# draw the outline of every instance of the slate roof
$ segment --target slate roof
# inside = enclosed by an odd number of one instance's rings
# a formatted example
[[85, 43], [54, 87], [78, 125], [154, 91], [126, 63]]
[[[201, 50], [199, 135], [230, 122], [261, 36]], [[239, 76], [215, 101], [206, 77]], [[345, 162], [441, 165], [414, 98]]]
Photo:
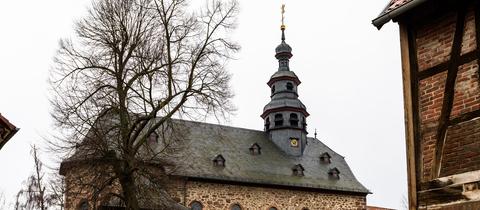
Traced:
[[[220, 125], [180, 120], [175, 121], [185, 129], [185, 148], [181, 152], [185, 158], [179, 158], [174, 161], [179, 167], [174, 170], [173, 175], [195, 178], [238, 182], [319, 189], [360, 193], [370, 193], [362, 184], [358, 182], [346, 162], [343, 156], [336, 153], [316, 138], [308, 138], [308, 144], [302, 157], [296, 157], [287, 155], [272, 142], [268, 138], [267, 134], [263, 131], [232, 127]], [[304, 176], [294, 176], [291, 168], [300, 163], [304, 169]], [[225, 167], [218, 167], [213, 164], [213, 160], [218, 154], [225, 158]], [[248, 149], [256, 143], [261, 147], [261, 155], [252, 155]], [[331, 179], [328, 173], [331, 168], [337, 168], [340, 172], [340, 179]], [[331, 158], [331, 164], [320, 163], [320, 156], [327, 151]]]
[[387, 5], [378, 16], [373, 21], [372, 19], [372, 24], [376, 26], [379, 29], [386, 23], [392, 19], [398, 16], [422, 3], [428, 1], [426, 0], [390, 0], [390, 1]]

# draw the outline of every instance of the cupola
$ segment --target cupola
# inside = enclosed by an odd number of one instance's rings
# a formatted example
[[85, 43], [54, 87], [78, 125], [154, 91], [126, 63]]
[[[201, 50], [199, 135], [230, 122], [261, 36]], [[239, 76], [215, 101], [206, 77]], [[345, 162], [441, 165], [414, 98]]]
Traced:
[[270, 88], [271, 96], [270, 102], [264, 106], [263, 112], [261, 116], [264, 121], [264, 129], [268, 134], [271, 141], [288, 155], [297, 156], [302, 156], [305, 149], [307, 140], [306, 119], [309, 115], [304, 104], [299, 100], [298, 87], [301, 83], [296, 74], [290, 69], [289, 62], [292, 55], [292, 47], [286, 43], [286, 39], [285, 32], [286, 28], [283, 22], [284, 17], [282, 12], [281, 39], [281, 43], [275, 49], [275, 57], [278, 61], [279, 65], [277, 71], [272, 75], [267, 83]]

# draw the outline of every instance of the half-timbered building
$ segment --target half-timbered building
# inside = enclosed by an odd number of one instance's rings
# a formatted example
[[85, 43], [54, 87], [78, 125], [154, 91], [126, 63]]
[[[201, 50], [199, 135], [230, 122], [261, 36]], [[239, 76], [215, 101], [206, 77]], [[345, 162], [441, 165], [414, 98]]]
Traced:
[[403, 80], [409, 191], [409, 209], [480, 209], [480, 74], [479, 70], [480, 54], [480, 2], [471, 0], [391, 0], [378, 17], [373, 20], [373, 24], [379, 28], [390, 20], [398, 22], [400, 29], [400, 38]]
[[0, 149], [15, 135], [18, 130], [18, 128], [17, 128], [4, 117], [0, 114]]

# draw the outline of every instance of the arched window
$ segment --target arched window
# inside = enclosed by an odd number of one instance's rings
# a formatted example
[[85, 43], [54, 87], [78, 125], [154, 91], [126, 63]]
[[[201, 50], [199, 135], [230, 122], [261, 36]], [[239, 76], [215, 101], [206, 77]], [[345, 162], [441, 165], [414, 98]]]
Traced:
[[89, 210], [89, 206], [87, 201], [83, 201], [79, 204], [78, 209], [79, 210]]
[[275, 86], [274, 84], [271, 88], [271, 93], [272, 95], [275, 91]]
[[293, 84], [291, 82], [287, 82], [286, 87], [288, 91], [292, 91], [293, 89]]
[[294, 113], [291, 113], [290, 116], [290, 125], [296, 127], [298, 127], [298, 123], [299, 119], [298, 120], [298, 115]]
[[235, 204], [231, 206], [231, 210], [242, 210], [241, 206], [239, 204]]
[[269, 210], [279, 210], [275, 207], [270, 207]]
[[203, 209], [203, 205], [199, 202], [198, 201], [194, 201], [190, 204], [191, 210], [201, 210]]
[[265, 120], [265, 130], [268, 130], [270, 127], [270, 121], [268, 116]]
[[305, 131], [307, 127], [307, 125], [305, 117], [302, 117], [302, 126]]
[[301, 209], [303, 210], [310, 210], [306, 207], [305, 207], [303, 208]]
[[283, 115], [281, 114], [275, 114], [275, 126], [282, 126], [283, 124]]

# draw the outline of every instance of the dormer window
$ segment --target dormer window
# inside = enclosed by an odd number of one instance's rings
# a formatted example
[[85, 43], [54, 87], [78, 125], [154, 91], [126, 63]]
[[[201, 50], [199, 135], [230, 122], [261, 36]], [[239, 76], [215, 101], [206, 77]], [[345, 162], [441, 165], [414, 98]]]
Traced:
[[320, 156], [320, 161], [321, 163], [330, 164], [331, 162], [331, 156], [326, 152], [324, 153]]
[[154, 144], [158, 143], [158, 139], [159, 135], [155, 132], [153, 132], [149, 135], [148, 139], [148, 143], [150, 144]]
[[270, 127], [270, 121], [268, 116], [265, 120], [265, 123], [264, 127], [265, 125], [265, 130], [268, 130]]
[[283, 115], [281, 114], [275, 114], [275, 126], [282, 126], [283, 124]]
[[260, 155], [261, 153], [261, 147], [256, 143], [255, 143], [248, 149], [250, 150], [250, 154], [255, 155]]
[[295, 176], [304, 176], [304, 169], [302, 165], [300, 164], [295, 165], [292, 169], [294, 177]]
[[293, 91], [293, 84], [291, 82], [287, 82], [286, 87], [288, 91]]
[[225, 165], [225, 158], [221, 155], [217, 155], [213, 160], [214, 166], [219, 167], [224, 167]]
[[298, 120], [298, 115], [294, 113], [291, 113], [290, 116], [290, 125], [296, 127], [298, 127], [298, 123], [299, 119]]
[[340, 171], [336, 168], [332, 168], [334, 169], [330, 169], [328, 173], [330, 178], [335, 179], [339, 179], [340, 177], [339, 178]]

